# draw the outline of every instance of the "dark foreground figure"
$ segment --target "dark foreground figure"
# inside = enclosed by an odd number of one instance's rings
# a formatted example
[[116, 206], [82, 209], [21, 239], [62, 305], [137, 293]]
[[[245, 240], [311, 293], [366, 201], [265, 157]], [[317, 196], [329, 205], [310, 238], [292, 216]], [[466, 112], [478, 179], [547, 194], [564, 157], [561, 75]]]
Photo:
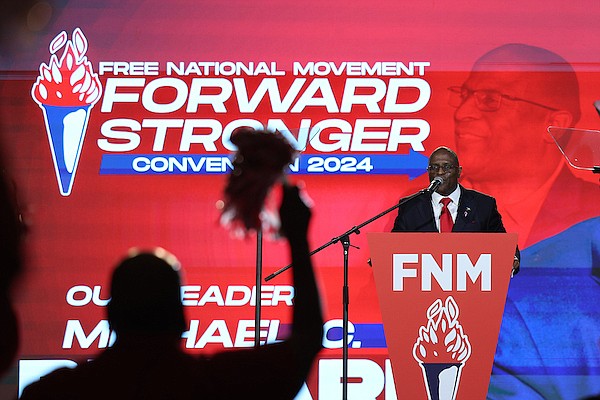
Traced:
[[321, 346], [323, 324], [319, 298], [309, 255], [307, 236], [310, 211], [301, 200], [296, 187], [285, 187], [280, 212], [283, 232], [290, 243], [295, 291], [292, 332], [288, 339], [280, 343], [254, 348], [220, 353], [210, 358], [190, 356], [180, 349], [180, 338], [185, 325], [180, 295], [180, 282], [176, 264], [159, 253], [142, 253], [126, 259], [114, 270], [111, 286], [112, 299], [108, 307], [109, 322], [118, 335], [113, 347], [100, 354], [96, 359], [72, 369], [59, 369], [24, 389], [22, 399], [243, 399], [293, 399], [301, 387]]

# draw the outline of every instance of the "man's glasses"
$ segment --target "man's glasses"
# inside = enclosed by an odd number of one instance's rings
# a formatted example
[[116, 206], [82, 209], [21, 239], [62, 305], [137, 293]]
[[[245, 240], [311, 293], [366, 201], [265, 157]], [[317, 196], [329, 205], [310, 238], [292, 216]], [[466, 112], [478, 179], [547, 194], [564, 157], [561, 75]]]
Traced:
[[444, 172], [448, 172], [456, 168], [456, 166], [451, 164], [440, 164], [442, 165], [434, 164], [430, 164], [429, 166], [428, 164], [427, 170], [430, 172], [436, 172], [441, 168]]
[[536, 102], [507, 95], [495, 90], [488, 90], [484, 89], [480, 90], [472, 90], [462, 86], [453, 86], [448, 88], [450, 94], [448, 102], [450, 106], [457, 108], [461, 106], [469, 97], [474, 96], [476, 107], [481, 111], [486, 111], [490, 112], [497, 111], [501, 106], [503, 99], [514, 101], [519, 101], [531, 104], [553, 111], [557, 111], [559, 110]]

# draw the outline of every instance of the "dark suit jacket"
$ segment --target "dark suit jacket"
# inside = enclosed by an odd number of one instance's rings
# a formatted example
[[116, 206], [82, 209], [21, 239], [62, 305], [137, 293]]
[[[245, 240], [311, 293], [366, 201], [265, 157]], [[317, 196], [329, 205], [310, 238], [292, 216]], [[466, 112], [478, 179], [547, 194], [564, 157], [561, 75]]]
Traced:
[[[497, 209], [496, 202], [494, 198], [479, 192], [461, 187], [461, 195], [459, 200], [457, 217], [453, 228], [453, 232], [506, 232], [502, 222], [501, 217]], [[412, 199], [399, 207], [397, 215], [392, 232], [437, 232], [433, 209], [431, 202], [431, 196], [427, 194], [423, 194]]]
[[[459, 201], [457, 217], [452, 232], [506, 232], [494, 198], [485, 194], [465, 188], [461, 184], [461, 195]], [[422, 194], [411, 199], [398, 208], [398, 212], [392, 232], [438, 232], [435, 222], [433, 208], [431, 204], [431, 196], [427, 194]], [[520, 260], [520, 253], [518, 247], [514, 255]]]

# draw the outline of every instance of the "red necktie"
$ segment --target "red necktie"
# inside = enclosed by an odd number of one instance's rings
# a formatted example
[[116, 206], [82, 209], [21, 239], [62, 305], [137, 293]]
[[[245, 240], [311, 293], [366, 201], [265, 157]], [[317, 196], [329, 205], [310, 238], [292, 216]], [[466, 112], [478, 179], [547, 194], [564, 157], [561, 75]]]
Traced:
[[439, 201], [442, 205], [442, 208], [440, 218], [440, 232], [443, 233], [448, 232], [452, 232], [453, 224], [453, 220], [450, 212], [447, 206], [452, 200], [449, 198], [443, 198]]

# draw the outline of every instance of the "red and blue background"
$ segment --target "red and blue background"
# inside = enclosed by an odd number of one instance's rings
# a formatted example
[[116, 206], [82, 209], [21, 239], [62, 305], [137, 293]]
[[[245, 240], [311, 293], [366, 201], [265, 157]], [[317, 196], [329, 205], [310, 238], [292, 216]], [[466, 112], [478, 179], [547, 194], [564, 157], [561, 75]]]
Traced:
[[[63, 345], [69, 324], [78, 324], [88, 337], [105, 317], [103, 308], [91, 301], [75, 307], [67, 298], [70, 288], [79, 287], [75, 300], [83, 300], [95, 287], [100, 300], [108, 298], [107, 280], [113, 267], [129, 247], [162, 246], [177, 255], [185, 268], [184, 284], [200, 287], [198, 300], [208, 292], [205, 306], [186, 306], [187, 317], [198, 322], [198, 341], [205, 332], [212, 342], [190, 352], [219, 352], [238, 336], [241, 320], [254, 320], [254, 306], [219, 306], [219, 292], [225, 296], [228, 286], [254, 286], [256, 239], [235, 239], [219, 225], [219, 210], [214, 206], [222, 197], [225, 173], [179, 174], [114, 173], [108, 167], [114, 154], [101, 148], [103, 123], [116, 119], [205, 119], [226, 124], [237, 119], [281, 119], [291, 131], [301, 127], [301, 121], [343, 120], [353, 128], [357, 120], [424, 120], [431, 129], [420, 150], [403, 143], [390, 151], [320, 151], [308, 146], [302, 157], [372, 158], [373, 170], [338, 171], [336, 160], [330, 160], [330, 172], [291, 174], [290, 180], [302, 183], [314, 203], [310, 239], [314, 248], [395, 204], [400, 197], [427, 186], [426, 157], [439, 145], [455, 147], [453, 109], [447, 105], [447, 88], [465, 81], [475, 60], [494, 47], [516, 42], [546, 48], [563, 56], [575, 68], [579, 81], [582, 116], [576, 127], [596, 130], [600, 121], [591, 103], [600, 97], [600, 49], [596, 37], [600, 5], [595, 2], [529, 1], [510, 3], [462, 1], [436, 2], [295, 2], [154, 2], [150, 1], [56, 2], [50, 22], [38, 35], [14, 36], [10, 55], [0, 58], [0, 87], [3, 154], [16, 189], [27, 230], [26, 266], [14, 294], [21, 330], [20, 360], [80, 360], [99, 352], [100, 337], [84, 349], [77, 340], [69, 349]], [[416, 78], [428, 83], [432, 93], [425, 106], [415, 112], [383, 112], [383, 100], [378, 111], [356, 104], [350, 112], [335, 112], [322, 105], [309, 105], [300, 112], [275, 112], [267, 99], [252, 114], [238, 111], [233, 96], [222, 113], [202, 104], [194, 114], [183, 109], [161, 114], [150, 112], [139, 102], [116, 104], [110, 112], [101, 111], [102, 98], [91, 110], [72, 191], [68, 197], [59, 193], [42, 112], [30, 95], [41, 63], [49, 63], [48, 43], [63, 30], [70, 33], [79, 26], [90, 44], [86, 54], [97, 74], [101, 62], [156, 62], [161, 66], [159, 75], [124, 76], [105, 73], [98, 76], [104, 89], [109, 78], [146, 78], [146, 84], [163, 75], [166, 62], [275, 62], [285, 76], [240, 76], [207, 78], [244, 78], [250, 96], [264, 78], [276, 79], [283, 97], [295, 78], [307, 78], [303, 90], [316, 79], [326, 79], [338, 104], [350, 78], [377, 78], [389, 88], [391, 78]], [[533, 242], [522, 242], [522, 272], [511, 282], [508, 316], [501, 335], [524, 334], [523, 344], [505, 344], [493, 379], [502, 390], [490, 391], [489, 398], [577, 398], [600, 393], [600, 287], [590, 271], [598, 269], [598, 212], [564, 217]], [[354, 384], [364, 398], [386, 398], [378, 379], [386, 375], [387, 352], [365, 235], [353, 236], [349, 260], [351, 341], [350, 357], [360, 368]], [[309, 379], [304, 398], [330, 398], [339, 388], [334, 367], [326, 361], [341, 359], [342, 277], [342, 248], [338, 243], [313, 256], [324, 300], [328, 344]], [[377, 76], [354, 75], [292, 76], [293, 63], [330, 62], [337, 68], [345, 62], [376, 62], [428, 63], [423, 75]], [[138, 148], [119, 154], [118, 161], [137, 155], [198, 157], [231, 154], [218, 139], [216, 152], [193, 143], [188, 151], [180, 151], [181, 128], [168, 128], [163, 149], [153, 150], [154, 130], [143, 128]], [[266, 240], [263, 251], [265, 276], [288, 264], [286, 244]], [[283, 304], [263, 307], [263, 320], [280, 320], [279, 333], [283, 337], [291, 308]], [[524, 147], [521, 153], [506, 154], [504, 162], [521, 165], [524, 175], [533, 162]], [[3, 391], [16, 393], [20, 371], [18, 362], [2, 382]], [[390, 231], [394, 216], [390, 214], [361, 229], [365, 232]], [[405, 104], [415, 102], [420, 93], [406, 88], [396, 100]], [[600, 198], [600, 191], [580, 191], [586, 204], [595, 204]], [[597, 185], [598, 179], [590, 173], [577, 173], [571, 179]], [[175, 97], [174, 91], [164, 88], [155, 101], [168, 103]], [[290, 275], [285, 273], [265, 285], [290, 285]], [[387, 144], [386, 134], [373, 134], [364, 143]], [[336, 143], [334, 128], [320, 132], [325, 142]], [[383, 121], [366, 131], [387, 131]], [[178, 77], [188, 86], [196, 76]], [[326, 98], [328, 94], [317, 90], [313, 98]], [[522, 233], [507, 223], [508, 231]], [[199, 127], [195, 134], [208, 134]], [[574, 194], [564, 193], [565, 202]]]

